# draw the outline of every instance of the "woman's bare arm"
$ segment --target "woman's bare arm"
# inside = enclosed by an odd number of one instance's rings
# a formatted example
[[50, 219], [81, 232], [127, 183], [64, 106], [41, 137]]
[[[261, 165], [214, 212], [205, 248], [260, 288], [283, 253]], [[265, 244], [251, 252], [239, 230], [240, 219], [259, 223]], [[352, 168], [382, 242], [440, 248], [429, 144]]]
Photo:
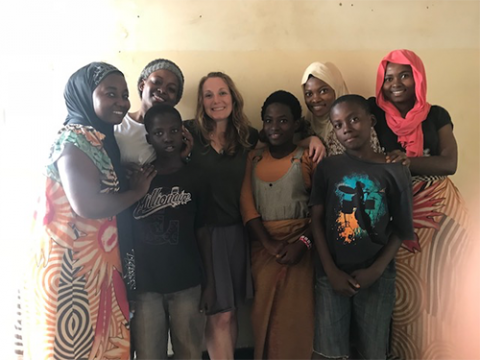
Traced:
[[101, 193], [101, 188], [100, 173], [98, 169], [89, 157], [83, 152], [72, 144], [66, 144], [64, 151], [56, 163], [65, 193], [69, 202], [76, 213], [84, 218], [97, 219], [109, 217], [113, 216], [126, 209], [145, 195], [149, 188], [150, 184], [156, 173], [152, 168], [148, 168], [142, 172], [135, 173], [131, 181], [132, 189], [121, 193]]
[[452, 126], [447, 124], [439, 129], [438, 131], [440, 154], [436, 156], [422, 157], [410, 157], [410, 169], [412, 173], [420, 175], [452, 175], [456, 172], [458, 155], [457, 144], [453, 132]]

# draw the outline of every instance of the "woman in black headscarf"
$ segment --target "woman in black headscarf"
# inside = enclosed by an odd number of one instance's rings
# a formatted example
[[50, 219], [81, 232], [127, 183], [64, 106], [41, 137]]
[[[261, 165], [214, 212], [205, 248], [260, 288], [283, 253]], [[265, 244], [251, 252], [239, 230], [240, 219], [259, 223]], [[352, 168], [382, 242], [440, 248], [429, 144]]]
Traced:
[[145, 194], [155, 173], [151, 168], [146, 168], [132, 176], [129, 185], [121, 168], [119, 150], [113, 134], [113, 126], [121, 122], [130, 107], [127, 87], [123, 74], [113, 66], [105, 63], [92, 63], [81, 68], [70, 77], [64, 95], [69, 115], [52, 146], [46, 169], [45, 190], [39, 201], [34, 218], [34, 244], [28, 258], [28, 268], [20, 295], [17, 341], [17, 354], [30, 359], [45, 359], [128, 358], [130, 353], [129, 314], [127, 290], [134, 290], [134, 260], [128, 218], [121, 213]]

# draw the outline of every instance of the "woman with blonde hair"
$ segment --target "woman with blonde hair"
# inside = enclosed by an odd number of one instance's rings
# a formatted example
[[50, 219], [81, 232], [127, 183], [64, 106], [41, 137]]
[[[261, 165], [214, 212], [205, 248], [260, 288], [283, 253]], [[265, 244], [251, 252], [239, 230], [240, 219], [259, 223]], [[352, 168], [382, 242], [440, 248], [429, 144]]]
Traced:
[[[222, 151], [230, 155], [234, 154], [238, 144], [244, 147], [251, 147], [252, 144], [248, 142], [250, 134], [249, 120], [243, 112], [244, 102], [243, 98], [230, 77], [222, 72], [212, 72], [202, 78], [199, 84], [195, 122], [202, 134], [204, 138], [213, 139], [213, 145], [215, 149], [222, 142]], [[224, 83], [229, 90], [232, 102], [231, 107], [227, 109], [226, 113], [230, 112], [227, 119], [218, 119], [226, 112], [222, 112], [220, 108], [205, 108], [205, 102], [210, 103], [213, 95], [209, 90], [205, 95], [203, 91], [205, 83], [217, 84]], [[222, 98], [227, 94], [225, 86], [220, 94]], [[222, 125], [217, 127], [221, 122]]]
[[205, 296], [207, 320], [206, 333], [206, 345], [211, 359], [233, 359], [237, 333], [236, 309], [242, 301], [252, 296], [252, 284], [249, 263], [249, 249], [247, 239], [240, 212], [240, 193], [245, 170], [248, 151], [255, 146], [258, 140], [258, 132], [249, 126], [249, 122], [243, 111], [243, 98], [231, 78], [222, 72], [212, 72], [201, 79], [199, 85], [196, 118], [183, 123], [191, 133], [194, 139], [191, 161], [204, 168], [212, 188], [208, 220], [208, 224], [211, 230], [211, 248], [212, 264], [204, 270], [210, 273], [213, 283], [205, 284]]

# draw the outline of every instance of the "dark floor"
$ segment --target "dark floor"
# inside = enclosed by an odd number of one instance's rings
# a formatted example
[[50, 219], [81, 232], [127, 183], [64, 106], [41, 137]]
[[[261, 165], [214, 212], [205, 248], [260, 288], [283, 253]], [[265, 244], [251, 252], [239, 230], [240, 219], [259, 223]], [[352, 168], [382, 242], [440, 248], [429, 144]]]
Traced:
[[[252, 360], [253, 358], [253, 349], [249, 348], [245, 349], [239, 349], [235, 350], [235, 360]], [[203, 352], [202, 360], [210, 360], [209, 356], [208, 356], [207, 352]], [[168, 358], [172, 360], [174, 359], [173, 356], [169, 356]]]
[[[244, 348], [240, 349], [236, 349], [235, 352], [234, 358], [237, 359], [248, 360], [253, 359], [253, 348]], [[209, 357], [207, 352], [204, 352], [202, 358], [204, 360], [209, 360]]]

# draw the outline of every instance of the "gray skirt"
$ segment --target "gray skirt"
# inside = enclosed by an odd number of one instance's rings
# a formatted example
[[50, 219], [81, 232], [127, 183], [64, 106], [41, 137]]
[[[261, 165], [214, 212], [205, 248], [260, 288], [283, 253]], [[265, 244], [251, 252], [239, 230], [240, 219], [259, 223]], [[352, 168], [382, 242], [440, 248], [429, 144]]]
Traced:
[[206, 315], [212, 315], [223, 312], [233, 311], [244, 301], [253, 297], [253, 289], [250, 265], [250, 251], [248, 239], [246, 231], [242, 223], [229, 226], [211, 228], [212, 240], [212, 246], [213, 268], [215, 280], [216, 292], [216, 303]]

